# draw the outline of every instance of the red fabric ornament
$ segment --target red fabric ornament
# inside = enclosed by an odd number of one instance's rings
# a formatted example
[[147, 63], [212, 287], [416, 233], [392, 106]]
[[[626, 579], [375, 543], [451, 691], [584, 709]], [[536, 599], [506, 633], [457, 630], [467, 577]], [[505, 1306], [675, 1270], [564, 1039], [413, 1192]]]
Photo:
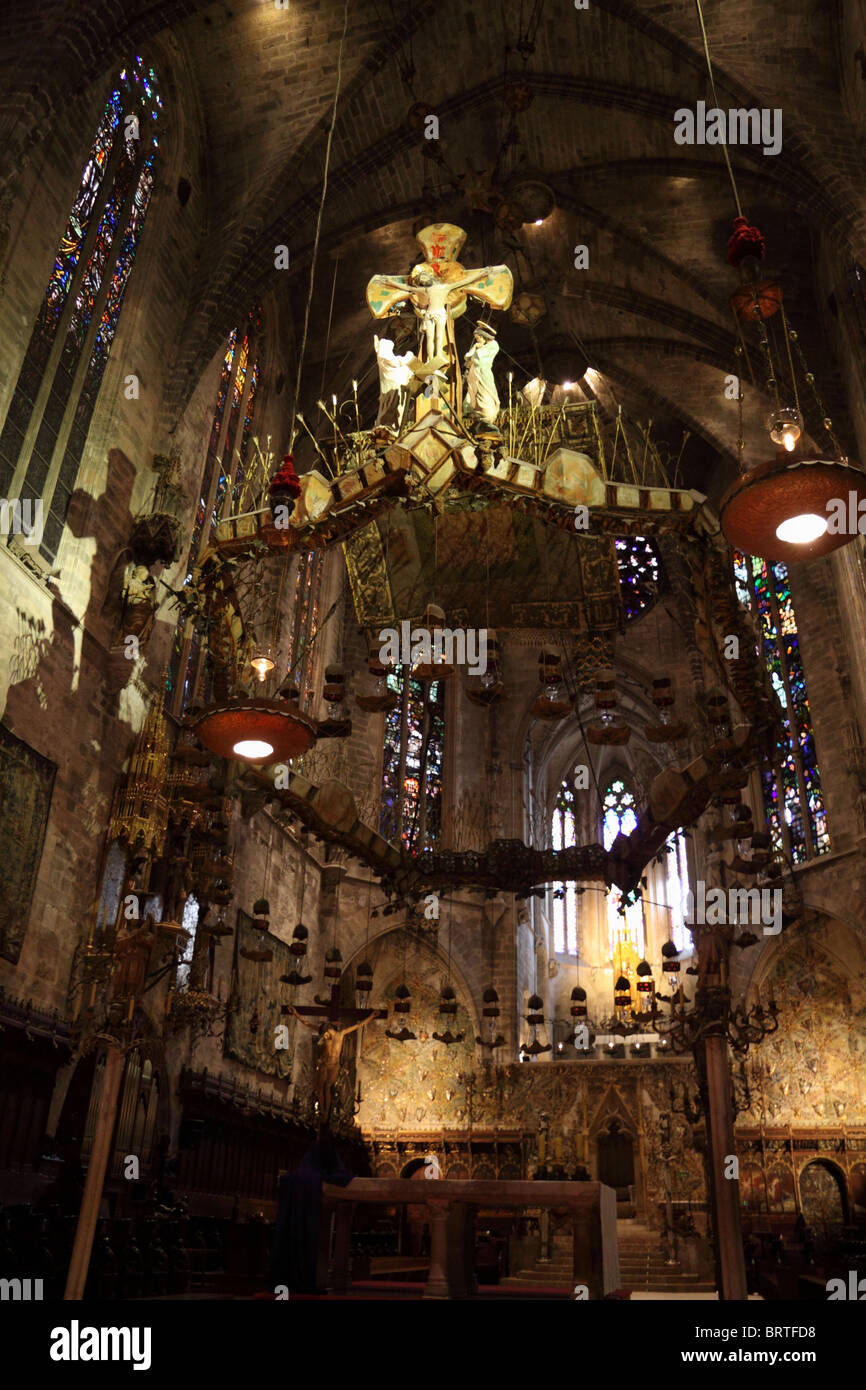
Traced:
[[276, 493], [287, 493], [295, 499], [301, 494], [301, 488], [299, 480], [293, 465], [293, 458], [291, 454], [287, 454], [283, 458], [281, 467], [271, 480], [269, 486], [269, 494], [272, 498]]
[[746, 218], [738, 215], [734, 220], [734, 230], [728, 242], [728, 260], [733, 267], [738, 268], [743, 260], [748, 256], [752, 256], [759, 260], [763, 259], [765, 251], [765, 242], [760, 230], [755, 226], [750, 226]]

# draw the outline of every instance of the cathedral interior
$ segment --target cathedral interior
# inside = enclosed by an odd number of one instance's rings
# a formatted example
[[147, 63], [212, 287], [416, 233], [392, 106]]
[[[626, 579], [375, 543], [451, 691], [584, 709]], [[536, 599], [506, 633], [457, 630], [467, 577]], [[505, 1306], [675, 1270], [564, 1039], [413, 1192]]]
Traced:
[[[826, 1301], [837, 1281], [866, 1275], [866, 477], [866, 189], [866, 3], [799, 0], [591, 0], [426, 6], [415, 0], [5, 0], [0, 33], [0, 1277], [41, 1281], [46, 1300], [380, 1296]], [[306, 1200], [322, 1205], [315, 1249], [302, 1249], [295, 1218]]]

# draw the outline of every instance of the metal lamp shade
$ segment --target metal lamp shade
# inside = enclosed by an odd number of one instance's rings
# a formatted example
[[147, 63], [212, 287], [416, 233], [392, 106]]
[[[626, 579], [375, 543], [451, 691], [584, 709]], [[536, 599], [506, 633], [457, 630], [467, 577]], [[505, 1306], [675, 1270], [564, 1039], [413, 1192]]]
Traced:
[[[299, 756], [310, 748], [315, 739], [315, 725], [296, 711], [289, 710], [281, 701], [250, 699], [206, 707], [189, 725], [201, 743], [212, 752], [224, 757], [247, 763], [273, 763]], [[264, 757], [248, 757], [234, 751], [236, 744], [247, 739], [270, 744], [274, 752]]]

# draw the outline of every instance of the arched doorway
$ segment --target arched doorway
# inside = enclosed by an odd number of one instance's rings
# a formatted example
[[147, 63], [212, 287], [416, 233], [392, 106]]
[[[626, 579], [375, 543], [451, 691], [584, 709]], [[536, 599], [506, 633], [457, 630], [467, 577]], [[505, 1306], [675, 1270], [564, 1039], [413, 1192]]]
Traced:
[[840, 1237], [844, 1226], [848, 1221], [848, 1202], [844, 1175], [837, 1166], [825, 1160], [816, 1160], [806, 1165], [800, 1176], [800, 1189], [801, 1207], [805, 1223], [820, 1242], [831, 1241]]

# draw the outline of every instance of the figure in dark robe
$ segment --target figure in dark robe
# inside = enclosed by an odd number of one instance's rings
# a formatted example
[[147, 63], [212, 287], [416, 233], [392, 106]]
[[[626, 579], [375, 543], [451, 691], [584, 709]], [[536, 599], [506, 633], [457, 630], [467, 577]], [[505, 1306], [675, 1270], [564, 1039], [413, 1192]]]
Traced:
[[323, 1181], [346, 1187], [354, 1176], [344, 1168], [331, 1138], [326, 1134], [310, 1146], [295, 1172], [281, 1174], [279, 1181], [278, 1210], [270, 1263], [270, 1283], [272, 1290], [284, 1285], [292, 1293], [309, 1293], [322, 1292], [316, 1288], [316, 1273]]

